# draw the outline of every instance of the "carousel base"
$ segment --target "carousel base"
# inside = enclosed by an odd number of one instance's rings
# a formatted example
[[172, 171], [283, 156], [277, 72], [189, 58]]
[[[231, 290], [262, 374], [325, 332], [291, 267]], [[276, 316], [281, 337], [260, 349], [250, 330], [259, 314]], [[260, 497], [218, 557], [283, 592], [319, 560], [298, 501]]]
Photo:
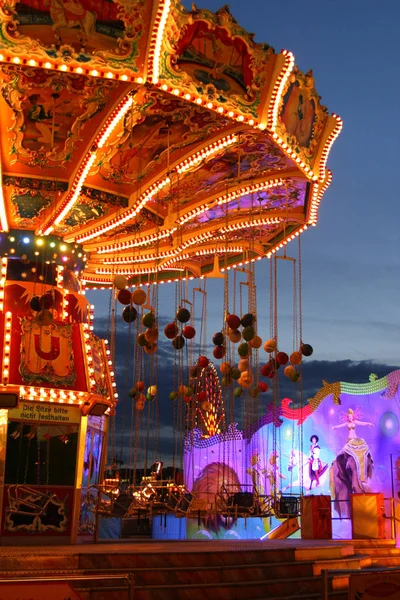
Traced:
[[[358, 540], [346, 542], [288, 539], [257, 541], [226, 540], [206, 542], [200, 541], [131, 541], [88, 545], [61, 546], [57, 548], [29, 548], [13, 547], [1, 548], [0, 577], [2, 581], [13, 578], [27, 579], [35, 577], [69, 582], [84, 600], [187, 600], [202, 600], [217, 597], [221, 600], [248, 600], [252, 599], [287, 600], [295, 598], [299, 600], [348, 600], [349, 579], [353, 573], [375, 573], [390, 566], [398, 569], [386, 571], [391, 576], [399, 574], [400, 550], [392, 540]], [[117, 576], [130, 578], [132, 589], [114, 591], [110, 581]]]

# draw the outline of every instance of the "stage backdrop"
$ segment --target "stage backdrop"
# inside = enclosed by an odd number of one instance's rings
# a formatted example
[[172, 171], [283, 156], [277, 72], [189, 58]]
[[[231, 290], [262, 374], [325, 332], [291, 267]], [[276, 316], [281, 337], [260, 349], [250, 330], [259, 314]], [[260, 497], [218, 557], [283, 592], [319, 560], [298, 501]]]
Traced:
[[[290, 399], [285, 398], [275, 410], [271, 406], [264, 417], [248, 431], [239, 431], [234, 423], [224, 434], [204, 439], [198, 429], [190, 432], [186, 441], [185, 456], [185, 482], [197, 499], [203, 499], [210, 507], [217, 502], [222, 488], [225, 497], [240, 492], [291, 495], [327, 494], [332, 495], [333, 538], [351, 538], [350, 504], [349, 492], [381, 492], [386, 499], [393, 497], [399, 502], [400, 486], [400, 369], [380, 379], [371, 374], [369, 383], [355, 384], [339, 382], [324, 385], [315, 396], [307, 401], [302, 409], [294, 408]], [[210, 537], [225, 537], [230, 524], [221, 522], [205, 522], [190, 533], [198, 537], [201, 530]], [[262, 537], [275, 523], [265, 520], [262, 529], [244, 528], [240, 537]], [[390, 522], [386, 521], [386, 532], [390, 535]], [[385, 510], [389, 514], [389, 501], [385, 500]]]

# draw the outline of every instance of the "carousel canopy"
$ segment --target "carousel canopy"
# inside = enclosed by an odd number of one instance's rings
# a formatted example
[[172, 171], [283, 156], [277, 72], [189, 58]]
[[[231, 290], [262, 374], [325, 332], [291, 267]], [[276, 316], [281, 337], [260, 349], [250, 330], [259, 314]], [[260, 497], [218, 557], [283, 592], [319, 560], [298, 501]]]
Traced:
[[301, 73], [289, 51], [276, 52], [267, 44], [259, 44], [236, 21], [225, 6], [215, 13], [192, 6], [188, 13], [177, 0], [0, 0], [1, 121], [1, 166], [2, 188], [0, 195], [1, 247], [3, 255], [42, 256], [49, 261], [71, 260], [88, 286], [110, 285], [115, 274], [125, 274], [134, 283], [213, 275], [233, 266], [269, 256], [317, 221], [319, 204], [332, 176], [326, 165], [329, 151], [343, 124], [337, 115], [329, 115], [316, 90], [312, 72]]

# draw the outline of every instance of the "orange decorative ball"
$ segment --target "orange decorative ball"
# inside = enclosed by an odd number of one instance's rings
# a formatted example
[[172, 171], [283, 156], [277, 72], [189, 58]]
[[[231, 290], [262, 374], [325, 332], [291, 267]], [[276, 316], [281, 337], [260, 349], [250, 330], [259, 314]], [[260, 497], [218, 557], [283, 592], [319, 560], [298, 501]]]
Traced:
[[301, 363], [302, 361], [302, 353], [298, 351], [294, 352], [290, 355], [290, 361], [292, 365], [297, 365]]

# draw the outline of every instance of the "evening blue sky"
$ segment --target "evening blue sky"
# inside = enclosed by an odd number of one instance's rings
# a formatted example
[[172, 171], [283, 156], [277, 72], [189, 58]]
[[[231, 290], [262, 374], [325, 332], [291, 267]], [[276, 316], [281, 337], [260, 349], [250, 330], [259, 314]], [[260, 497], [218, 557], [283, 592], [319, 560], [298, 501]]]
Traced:
[[[356, 361], [371, 360], [396, 366], [399, 361], [399, 305], [400, 293], [399, 248], [400, 207], [397, 188], [398, 150], [400, 139], [400, 98], [398, 34], [400, 19], [400, 3], [396, 0], [373, 1], [369, 0], [290, 0], [273, 2], [265, 0], [231, 0], [231, 13], [245, 29], [255, 33], [256, 42], [267, 42], [278, 52], [283, 48], [292, 51], [300, 70], [313, 69], [317, 90], [328, 110], [342, 116], [344, 127], [330, 154], [328, 165], [333, 172], [333, 181], [321, 204], [318, 227], [309, 229], [302, 237], [303, 271], [303, 338], [315, 347], [315, 360], [334, 361], [345, 359]], [[269, 276], [268, 260], [257, 263], [258, 315], [260, 325], [266, 328], [260, 333], [266, 338], [269, 293], [263, 283]], [[221, 327], [222, 301], [222, 280], [209, 282], [208, 330], [210, 335]], [[160, 315], [174, 317], [174, 285], [160, 287]], [[279, 289], [282, 311], [282, 331], [285, 326], [285, 307], [290, 306], [292, 282], [289, 273], [282, 273]], [[100, 316], [107, 311], [108, 301], [101, 292], [90, 293]], [[204, 0], [197, 5], [214, 11], [221, 7], [222, 1]], [[291, 317], [286, 313], [287, 332], [281, 331], [281, 338], [291, 344]], [[189, 9], [191, 2], [184, 2]]]

